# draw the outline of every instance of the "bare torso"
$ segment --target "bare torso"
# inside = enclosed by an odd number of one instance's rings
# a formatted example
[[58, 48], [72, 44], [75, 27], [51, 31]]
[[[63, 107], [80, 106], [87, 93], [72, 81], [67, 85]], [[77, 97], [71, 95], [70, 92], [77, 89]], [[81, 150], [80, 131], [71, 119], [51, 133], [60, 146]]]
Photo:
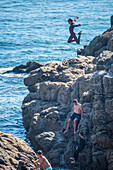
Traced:
[[43, 158], [39, 158], [39, 162], [42, 163], [42, 166], [45, 170], [47, 167], [51, 167], [51, 165], [45, 156], [41, 157]]
[[78, 113], [76, 114], [81, 114], [81, 104], [80, 105], [79, 103], [75, 105], [74, 103], [74, 107], [73, 112]]

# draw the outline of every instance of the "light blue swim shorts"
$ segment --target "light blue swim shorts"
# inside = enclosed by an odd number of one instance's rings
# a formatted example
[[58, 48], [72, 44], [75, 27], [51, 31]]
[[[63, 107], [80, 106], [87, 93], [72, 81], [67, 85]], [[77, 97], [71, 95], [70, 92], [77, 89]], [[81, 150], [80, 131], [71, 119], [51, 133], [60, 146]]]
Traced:
[[48, 167], [44, 170], [52, 170], [52, 167]]

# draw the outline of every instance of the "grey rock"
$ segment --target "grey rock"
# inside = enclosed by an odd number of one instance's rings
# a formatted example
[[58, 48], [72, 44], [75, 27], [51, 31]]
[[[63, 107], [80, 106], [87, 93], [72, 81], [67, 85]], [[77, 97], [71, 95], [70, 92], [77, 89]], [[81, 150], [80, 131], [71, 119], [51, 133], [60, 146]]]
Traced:
[[99, 57], [97, 56], [105, 50], [108, 50], [113, 52], [113, 27], [112, 27], [109, 29], [100, 36], [95, 37], [86, 48], [83, 49], [85, 50], [81, 49], [83, 50], [79, 50], [81, 51], [81, 55], [90, 56], [92, 56]]
[[31, 168], [35, 168], [35, 166], [33, 162], [32, 163], [32, 159], [36, 160], [36, 155], [35, 153], [28, 144], [24, 141], [20, 139], [15, 137], [10, 133], [4, 134], [6, 133], [0, 132], [0, 169], [15, 170], [19, 169], [20, 170], [27, 169], [25, 170], [30, 170]]
[[22, 64], [13, 68], [11, 71], [4, 72], [3, 74], [10, 73], [10, 72], [19, 73], [30, 73], [30, 72], [39, 68], [43, 66], [42, 64], [34, 61], [32, 62], [30, 61], [25, 64], [27, 65]]

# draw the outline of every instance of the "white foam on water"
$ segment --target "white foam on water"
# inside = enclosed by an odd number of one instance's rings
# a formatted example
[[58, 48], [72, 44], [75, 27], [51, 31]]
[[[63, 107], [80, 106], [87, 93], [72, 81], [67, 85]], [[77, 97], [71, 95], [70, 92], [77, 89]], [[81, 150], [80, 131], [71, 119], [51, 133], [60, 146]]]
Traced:
[[74, 56], [75, 55], [76, 57], [76, 52], [75, 52], [71, 55]]
[[55, 61], [50, 60], [52, 61], [47, 61], [46, 64], [60, 64], [61, 61], [57, 61], [53, 60]]
[[10, 67], [8, 68], [0, 68], [0, 76], [3, 77], [24, 77], [24, 78], [28, 76], [28, 74], [26, 73], [18, 73], [20, 74], [12, 72], [8, 73], [6, 73], [4, 72], [11, 71], [12, 71], [14, 67]]
[[0, 74], [4, 73], [4, 72], [13, 70], [14, 67], [9, 67], [7, 68], [0, 68]]
[[11, 73], [7, 73], [5, 74], [1, 74], [2, 77], [27, 77], [27, 75], [23, 74], [25, 73], [19, 74]]

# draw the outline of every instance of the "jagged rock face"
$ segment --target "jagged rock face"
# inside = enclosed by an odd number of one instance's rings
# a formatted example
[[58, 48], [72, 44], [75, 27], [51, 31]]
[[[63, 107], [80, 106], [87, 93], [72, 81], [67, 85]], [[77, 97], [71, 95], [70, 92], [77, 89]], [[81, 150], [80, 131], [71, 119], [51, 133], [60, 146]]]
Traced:
[[24, 141], [20, 139], [15, 137], [10, 133], [5, 134], [2, 132], [0, 132], [0, 169], [9, 170], [30, 170], [30, 169], [35, 167], [35, 166], [31, 160], [36, 158], [36, 154], [35, 153], [28, 144]]
[[100, 36], [95, 37], [86, 48], [82, 49], [80, 53], [81, 55], [90, 56], [94, 56], [96, 57], [105, 50], [108, 50], [113, 52], [113, 27], [109, 29]]
[[[83, 107], [90, 103], [91, 105], [92, 103], [91, 111], [90, 116], [89, 114], [92, 124], [92, 129], [90, 126], [90, 129], [86, 123], [86, 125], [90, 135], [90, 141], [88, 141], [89, 146], [88, 151], [90, 154], [92, 158], [91, 163], [91, 167], [94, 169], [99, 169], [106, 170], [108, 167], [108, 169], [112, 169], [113, 168], [113, 164], [112, 164], [112, 168], [110, 168], [111, 164], [109, 167], [108, 165], [107, 156], [107, 152], [113, 153], [112, 152], [113, 144], [113, 140], [112, 136], [113, 132], [113, 121], [111, 117], [112, 113], [113, 104], [112, 103], [112, 95], [110, 95], [113, 91], [113, 74], [107, 72], [101, 71], [94, 74], [90, 81], [90, 89], [92, 89], [93, 96], [93, 100], [88, 97], [87, 96], [87, 94], [89, 95], [90, 92], [88, 93], [86, 93], [86, 97], [85, 96], [82, 98]], [[84, 164], [85, 162], [83, 163], [82, 155], [80, 156], [81, 162], [81, 164]], [[83, 125], [81, 121], [81, 128], [84, 128], [84, 123]], [[87, 103], [85, 103], [85, 101], [87, 97]]]
[[33, 86], [37, 84], [35, 83], [47, 82], [45, 81], [58, 82], [63, 82], [65, 83], [76, 80], [79, 76], [84, 74], [84, 73], [87, 69], [92, 70], [93, 68], [92, 60], [95, 58], [91, 56], [87, 58], [84, 56], [78, 56], [78, 58], [74, 58], [69, 60], [66, 60], [59, 64], [47, 65], [38, 69], [37, 68], [34, 72], [33, 70], [28, 77], [24, 79], [24, 84], [29, 87], [30, 92], [34, 92], [36, 88], [36, 87]]
[[109, 51], [103, 51], [103, 53], [102, 53], [96, 58], [95, 59], [96, 64], [95, 71], [98, 70], [104, 70], [112, 72], [111, 66], [113, 62], [113, 52]]
[[[113, 111], [113, 58], [113, 52], [109, 51], [103, 51], [97, 58], [91, 57], [79, 56], [75, 58], [63, 61], [60, 65], [56, 64], [48, 65], [42, 67], [36, 70], [31, 72], [30, 74], [24, 81], [30, 92], [26, 97], [23, 102], [22, 108], [23, 120], [24, 126], [28, 132], [28, 137], [33, 145], [38, 149], [42, 149], [52, 164], [52, 165], [74, 169], [78, 168], [73, 166], [70, 163], [69, 157], [73, 156], [75, 145], [78, 140], [78, 135], [73, 136], [73, 124], [72, 122], [68, 134], [63, 134], [63, 132], [66, 127], [68, 119], [72, 111], [73, 104], [72, 102], [74, 98], [78, 99], [82, 103], [84, 114], [84, 119], [79, 123], [78, 131], [81, 130], [84, 132], [87, 142], [85, 149], [81, 152], [79, 157], [80, 163], [79, 168], [85, 170], [113, 170], [113, 162], [112, 158], [113, 154]], [[103, 42], [104, 37], [98, 41]], [[109, 32], [104, 33], [109, 36]]]

